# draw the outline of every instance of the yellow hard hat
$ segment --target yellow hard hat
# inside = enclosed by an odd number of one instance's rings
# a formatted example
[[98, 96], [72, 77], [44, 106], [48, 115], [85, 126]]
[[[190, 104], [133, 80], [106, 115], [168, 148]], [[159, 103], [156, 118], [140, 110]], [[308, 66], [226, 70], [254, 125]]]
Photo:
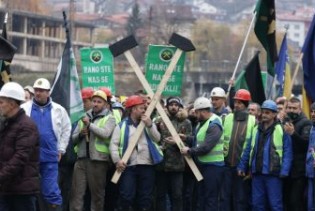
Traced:
[[107, 103], [107, 96], [105, 92], [101, 90], [98, 90], [94, 92], [92, 98], [95, 97], [99, 97], [106, 101]]

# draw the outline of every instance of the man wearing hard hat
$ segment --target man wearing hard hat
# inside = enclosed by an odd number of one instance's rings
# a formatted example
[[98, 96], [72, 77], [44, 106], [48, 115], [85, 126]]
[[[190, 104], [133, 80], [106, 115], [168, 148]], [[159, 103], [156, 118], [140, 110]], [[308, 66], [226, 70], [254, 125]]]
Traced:
[[2, 88], [0, 92], [0, 116], [5, 117], [5, 122], [4, 126], [0, 131], [0, 138], [1, 142], [0, 147], [0, 210], [13, 210], [36, 211], [36, 195], [40, 192], [39, 181], [39, 136], [37, 128], [33, 121], [25, 114], [24, 110], [20, 108], [20, 104], [25, 100], [25, 93], [22, 87], [18, 84], [14, 82], [7, 82]]
[[215, 210], [219, 210], [219, 196], [224, 170], [223, 141], [221, 137], [223, 132], [221, 118], [215, 114], [211, 112], [211, 105], [210, 100], [204, 97], [199, 97], [194, 103], [194, 107], [199, 123], [196, 128], [195, 137], [181, 136], [188, 144], [192, 142], [192, 147], [183, 147], [180, 152], [185, 155], [189, 155], [195, 157], [199, 165], [198, 166], [204, 178], [199, 184], [199, 191], [198, 198], [201, 211]]
[[261, 106], [262, 114], [261, 123], [253, 128], [251, 139], [247, 141], [247, 145], [243, 154], [237, 167], [238, 175], [244, 177], [248, 170], [252, 176], [252, 210], [266, 210], [283, 211], [283, 178], [288, 176], [290, 171], [292, 159], [292, 144], [290, 136], [284, 130], [281, 124], [277, 119], [277, 106], [275, 102], [271, 100], [265, 100]]
[[[133, 210], [144, 211], [151, 210], [153, 193], [155, 180], [155, 169], [154, 165], [163, 161], [163, 153], [155, 142], [159, 142], [161, 137], [156, 126], [149, 117], [145, 115], [146, 105], [146, 101], [140, 96], [134, 95], [127, 98], [125, 105], [127, 114], [127, 115], [115, 129], [113, 133], [110, 146], [111, 156], [113, 161], [116, 166], [116, 169], [122, 173], [119, 183], [119, 192], [120, 194], [118, 210], [122, 211], [129, 210], [133, 206], [137, 207]], [[128, 163], [123, 163], [122, 158], [125, 153], [131, 138], [135, 133], [141, 120], [144, 124], [145, 128], [140, 137], [134, 150], [133, 150]]]
[[246, 146], [247, 141], [251, 138], [251, 133], [256, 123], [256, 120], [254, 116], [249, 114], [247, 108], [251, 99], [250, 91], [244, 89], [240, 89], [235, 93], [234, 100], [234, 111], [226, 116], [224, 122], [224, 150], [226, 169], [224, 176], [224, 179], [222, 191], [222, 209], [228, 211], [232, 210], [239, 211], [245, 211], [250, 209], [250, 201], [249, 197], [250, 193], [250, 181], [241, 177], [237, 176], [237, 172], [236, 168], [239, 162], [241, 156]]
[[71, 124], [70, 119], [65, 109], [60, 105], [52, 101], [50, 97], [50, 88], [51, 90], [50, 82], [44, 78], [38, 78], [33, 85], [34, 91], [34, 99], [23, 104], [21, 106], [25, 111], [27, 115], [31, 117], [38, 127], [40, 136], [40, 164], [41, 186], [41, 199], [40, 204], [41, 210], [45, 210], [49, 211], [61, 209], [62, 201], [61, 192], [58, 183], [58, 162], [60, 161], [61, 157], [66, 151], [67, 146], [69, 142], [71, 131]]
[[229, 111], [226, 107], [226, 94], [224, 90], [220, 87], [216, 87], [211, 90], [210, 94], [212, 106], [212, 112], [221, 117], [226, 115], [230, 112]]
[[88, 186], [91, 194], [91, 210], [103, 210], [105, 195], [106, 177], [110, 162], [109, 144], [112, 133], [116, 125], [114, 117], [109, 109], [107, 108], [109, 103], [105, 92], [101, 90], [96, 90], [92, 96], [92, 108], [87, 112], [85, 117], [80, 121], [73, 134], [72, 137], [77, 149], [77, 155], [78, 159], [75, 164], [74, 168], [72, 190], [71, 188], [70, 209], [72, 211], [79, 211], [83, 210], [84, 202], [84, 196]]

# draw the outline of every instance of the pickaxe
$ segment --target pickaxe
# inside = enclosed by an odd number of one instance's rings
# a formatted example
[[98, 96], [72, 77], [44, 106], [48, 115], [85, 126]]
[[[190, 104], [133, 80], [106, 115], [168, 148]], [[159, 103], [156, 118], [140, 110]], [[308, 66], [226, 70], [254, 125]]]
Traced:
[[[155, 106], [175, 141], [180, 150], [184, 145], [179, 136], [176, 130], [169, 119], [163, 108], [159, 103], [159, 99], [164, 89], [166, 84], [174, 69], [183, 51], [191, 51], [196, 50], [191, 41], [179, 35], [174, 33], [171, 38], [169, 42], [171, 44], [178, 48], [177, 49], [162, 79], [159, 85], [155, 94], [153, 92], [150, 86], [144, 76], [139, 66], [129, 50], [137, 46], [137, 42], [133, 36], [130, 36], [114, 44], [109, 47], [112, 53], [115, 57], [121, 54], [124, 54], [138, 78], [149, 95], [152, 100], [146, 111], [146, 115], [150, 116]], [[133, 150], [136, 145], [139, 138], [144, 128], [144, 124], [140, 123], [134, 135], [132, 136], [127, 149], [122, 159], [126, 164], [130, 157]], [[185, 156], [186, 161], [190, 167], [195, 176], [198, 181], [202, 180], [203, 178], [199, 170], [190, 156]], [[112, 179], [112, 183], [117, 183], [120, 177], [121, 173], [116, 171]]]

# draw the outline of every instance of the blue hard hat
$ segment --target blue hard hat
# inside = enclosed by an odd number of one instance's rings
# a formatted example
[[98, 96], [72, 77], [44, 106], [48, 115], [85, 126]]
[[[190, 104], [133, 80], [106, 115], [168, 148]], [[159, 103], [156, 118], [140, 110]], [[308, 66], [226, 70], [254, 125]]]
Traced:
[[112, 108], [115, 109], [117, 108], [120, 109], [124, 110], [124, 108], [122, 104], [118, 102], [116, 102], [112, 104]]
[[277, 104], [272, 100], [265, 100], [262, 105], [261, 108], [262, 109], [267, 109], [271, 110], [275, 112], [277, 112]]

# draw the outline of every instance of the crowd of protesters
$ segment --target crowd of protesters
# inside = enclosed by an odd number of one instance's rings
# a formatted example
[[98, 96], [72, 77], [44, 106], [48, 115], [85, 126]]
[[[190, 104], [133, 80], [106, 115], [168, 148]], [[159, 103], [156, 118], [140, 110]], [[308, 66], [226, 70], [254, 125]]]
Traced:
[[[296, 97], [288, 99], [281, 97], [274, 100], [266, 100], [261, 105], [252, 101], [249, 91], [242, 89], [238, 90], [227, 100], [225, 91], [220, 87], [216, 87], [210, 91], [210, 98], [199, 97], [189, 104], [185, 104], [180, 97], [172, 96], [160, 101], [166, 114], [184, 144], [179, 148], [162, 117], [155, 109], [151, 115], [146, 115], [146, 110], [151, 100], [144, 92], [139, 91], [122, 102], [105, 87], [97, 90], [86, 88], [80, 90], [86, 115], [73, 126], [65, 109], [50, 98], [50, 82], [44, 78], [38, 78], [32, 86], [21, 87], [18, 83], [8, 82], [0, 89], [0, 211], [7, 211], [174, 211], [210, 211], [214, 210], [231, 211], [261, 210], [288, 211], [315, 210], [314, 174], [315, 160], [315, 102], [311, 106], [310, 120], [302, 111], [301, 101]], [[144, 128], [127, 162], [122, 159], [141, 122]], [[197, 182], [193, 172], [185, 162], [185, 156], [192, 157], [204, 179]], [[111, 179], [116, 170], [122, 174], [117, 184], [112, 183]]]

